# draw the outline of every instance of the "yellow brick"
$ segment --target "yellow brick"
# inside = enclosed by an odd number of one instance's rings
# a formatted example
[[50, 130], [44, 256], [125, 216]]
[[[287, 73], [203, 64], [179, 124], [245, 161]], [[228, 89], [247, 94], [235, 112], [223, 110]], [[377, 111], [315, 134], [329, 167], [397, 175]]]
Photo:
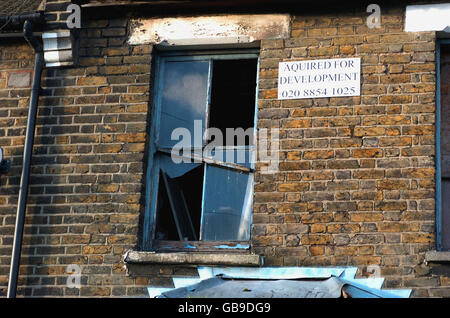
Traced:
[[307, 234], [302, 236], [301, 243], [305, 245], [327, 245], [332, 243], [333, 239], [331, 235], [327, 234]]
[[111, 246], [107, 245], [88, 245], [83, 247], [82, 252], [84, 254], [108, 254], [111, 252], [112, 248]]
[[402, 242], [407, 243], [433, 243], [435, 240], [434, 234], [426, 233], [402, 233], [401, 238]]
[[305, 151], [303, 155], [303, 159], [309, 160], [314, 159], [329, 159], [334, 157], [334, 151], [332, 150], [317, 150], [313, 151]]
[[372, 148], [368, 149], [357, 149], [353, 150], [353, 157], [358, 158], [378, 158], [383, 156], [383, 152], [382, 149], [376, 148]]
[[304, 128], [311, 127], [311, 119], [292, 119], [294, 120], [289, 120], [283, 121], [282, 126], [285, 128]]
[[325, 249], [325, 247], [323, 246], [311, 246], [310, 245], [309, 250], [312, 256], [315, 256], [324, 255]]

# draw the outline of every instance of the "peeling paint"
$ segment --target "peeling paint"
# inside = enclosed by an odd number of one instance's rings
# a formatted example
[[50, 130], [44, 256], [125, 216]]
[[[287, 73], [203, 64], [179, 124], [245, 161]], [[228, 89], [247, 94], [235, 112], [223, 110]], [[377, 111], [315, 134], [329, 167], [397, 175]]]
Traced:
[[227, 245], [221, 245], [213, 246], [214, 248], [223, 249], [249, 249], [249, 245], [245, 245], [237, 244], [233, 246]]
[[260, 14], [258, 15], [227, 15], [188, 17], [146, 19], [135, 19], [131, 21], [128, 43], [132, 45], [141, 44], [177, 44], [178, 40], [184, 43], [196, 44], [199, 41], [207, 39], [221, 39], [226, 43], [235, 42], [252, 42], [256, 40], [280, 38], [287, 38], [289, 34], [290, 16], [286, 14]]

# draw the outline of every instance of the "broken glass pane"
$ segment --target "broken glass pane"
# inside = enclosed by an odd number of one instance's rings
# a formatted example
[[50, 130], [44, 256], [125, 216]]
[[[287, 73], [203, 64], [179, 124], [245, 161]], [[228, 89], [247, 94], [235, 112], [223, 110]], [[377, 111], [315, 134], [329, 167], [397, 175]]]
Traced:
[[251, 210], [252, 206], [253, 185], [253, 174], [241, 172], [225, 168], [207, 165], [206, 170], [201, 234], [201, 240], [218, 240], [245, 241], [250, 239]]
[[156, 227], [156, 238], [160, 240], [197, 240], [200, 232], [200, 226], [203, 184], [203, 179], [204, 167], [200, 164], [172, 164], [170, 156], [164, 154], [158, 154], [156, 158], [159, 160], [159, 165], [161, 170], [158, 191]]
[[[166, 61], [164, 66], [162, 86], [160, 91], [163, 92], [161, 98], [161, 114], [158, 144], [160, 148], [171, 148], [182, 140], [197, 148], [203, 146], [203, 134], [206, 123], [205, 123], [207, 107], [209, 63], [208, 61]], [[171, 139], [172, 134], [176, 128], [185, 128], [177, 130], [176, 137], [176, 141]], [[194, 126], [196, 120], [197, 122], [197, 131], [194, 131]]]
[[183, 175], [199, 166], [201, 164], [199, 163], [175, 163], [170, 155], [166, 154], [158, 154], [157, 157], [159, 160], [160, 168], [171, 178], [175, 178], [183, 176]]
[[197, 240], [189, 209], [184, 192], [181, 185], [175, 178], [173, 179], [169, 177], [162, 171], [162, 176], [168, 196], [169, 201], [173, 215], [178, 234], [180, 240]]

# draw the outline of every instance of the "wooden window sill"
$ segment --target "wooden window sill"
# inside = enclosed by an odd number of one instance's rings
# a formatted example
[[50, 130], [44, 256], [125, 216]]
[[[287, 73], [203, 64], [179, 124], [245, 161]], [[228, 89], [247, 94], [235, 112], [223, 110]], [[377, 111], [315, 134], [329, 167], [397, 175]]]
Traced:
[[152, 251], [159, 253], [195, 252], [202, 253], [241, 253], [250, 254], [250, 243], [247, 241], [180, 241], [170, 241], [154, 240], [152, 246]]

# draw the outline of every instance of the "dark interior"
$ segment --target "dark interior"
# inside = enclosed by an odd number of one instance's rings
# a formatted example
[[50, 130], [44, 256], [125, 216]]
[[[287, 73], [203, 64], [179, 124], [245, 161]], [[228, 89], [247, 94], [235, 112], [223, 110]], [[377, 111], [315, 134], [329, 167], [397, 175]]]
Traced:
[[[204, 166], [200, 165], [184, 175], [177, 178], [171, 179], [179, 184], [180, 188], [181, 188], [189, 210], [189, 214], [192, 221], [197, 238], [199, 237], [200, 231], [202, 197], [203, 185], [203, 178]], [[156, 233], [155, 238], [159, 240], [180, 240], [169, 201], [168, 193], [162, 177], [162, 172], [160, 176], [157, 206]], [[190, 240], [194, 240], [191, 237]]]
[[[236, 137], [232, 143], [226, 139], [226, 128], [241, 128], [246, 129], [254, 126], [255, 102], [255, 95], [257, 76], [257, 59], [244, 59], [242, 60], [218, 60], [213, 62], [213, 71], [210, 112], [209, 116], [209, 127], [214, 127], [220, 129], [223, 135], [224, 141], [230, 146], [238, 146]], [[247, 136], [245, 145], [249, 145], [249, 139]]]

